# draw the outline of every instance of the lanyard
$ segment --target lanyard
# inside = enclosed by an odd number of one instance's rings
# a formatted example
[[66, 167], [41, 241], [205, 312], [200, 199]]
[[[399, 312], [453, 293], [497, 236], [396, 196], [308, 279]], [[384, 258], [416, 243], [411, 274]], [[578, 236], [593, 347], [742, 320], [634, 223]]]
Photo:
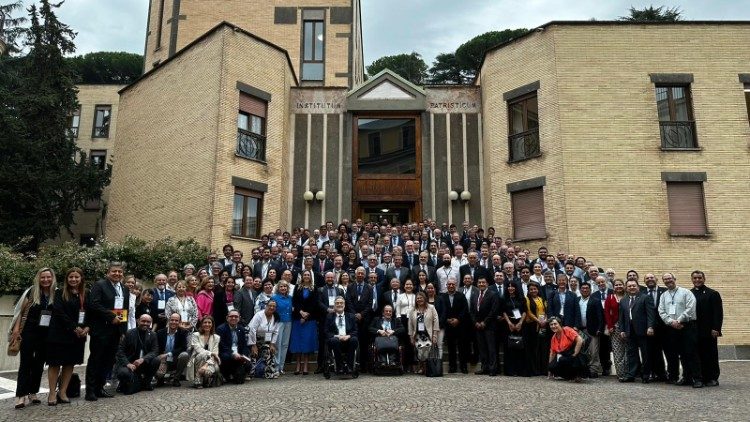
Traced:
[[676, 295], [678, 291], [676, 288], [674, 293], [671, 293], [670, 291], [671, 300], [671, 304], [674, 305], [674, 298]]

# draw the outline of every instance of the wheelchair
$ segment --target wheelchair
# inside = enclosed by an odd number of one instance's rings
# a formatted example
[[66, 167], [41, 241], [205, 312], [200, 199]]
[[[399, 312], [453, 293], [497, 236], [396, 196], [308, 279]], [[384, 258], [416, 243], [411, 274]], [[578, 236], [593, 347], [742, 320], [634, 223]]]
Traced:
[[[354, 351], [354, 357], [353, 359], [354, 363], [353, 368], [343, 368], [343, 373], [339, 375], [334, 352], [330, 349], [327, 340], [325, 343], [325, 351], [326, 361], [324, 365], [323, 372], [325, 379], [331, 379], [332, 376], [336, 376], [340, 378], [351, 377], [351, 379], [355, 379], [359, 377], [359, 345], [357, 344]], [[341, 359], [346, 362], [346, 354], [345, 352]]]
[[376, 337], [371, 346], [372, 366], [372, 371], [373, 375], [403, 375], [404, 371], [404, 348], [399, 344], [397, 336], [389, 337]]

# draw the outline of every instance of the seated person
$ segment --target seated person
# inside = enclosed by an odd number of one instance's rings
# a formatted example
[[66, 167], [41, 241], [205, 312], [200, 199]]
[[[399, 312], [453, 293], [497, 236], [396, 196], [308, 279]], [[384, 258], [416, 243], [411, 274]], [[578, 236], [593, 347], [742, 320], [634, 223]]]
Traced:
[[119, 390], [127, 395], [135, 393], [142, 389], [152, 391], [151, 381], [159, 366], [157, 336], [151, 332], [152, 317], [144, 313], [138, 320], [137, 327], [128, 331], [120, 343], [116, 356], [116, 373], [119, 380]]
[[[393, 318], [393, 307], [390, 305], [385, 305], [383, 309], [382, 317], [375, 317], [369, 327], [370, 332], [374, 339], [374, 343], [376, 352], [379, 356], [385, 357], [385, 354], [396, 354], [398, 351], [398, 337], [403, 335], [405, 330], [399, 318]], [[392, 356], [391, 361], [396, 362], [395, 356]]]
[[178, 387], [180, 386], [180, 378], [185, 370], [190, 356], [187, 350], [187, 332], [179, 328], [181, 320], [180, 314], [175, 312], [170, 315], [166, 327], [157, 331], [157, 335], [159, 350], [158, 358], [161, 364], [166, 364], [166, 373], [157, 372], [156, 376], [157, 380], [157, 386], [162, 386], [166, 375], [171, 373], [172, 385]]
[[[326, 321], [325, 329], [328, 348], [333, 352], [336, 363], [336, 368], [337, 374], [344, 373], [348, 373], [354, 366], [355, 353], [358, 344], [357, 329], [357, 323], [353, 314], [345, 312], [345, 298], [339, 295], [334, 302], [334, 313], [328, 314]], [[346, 366], [343, 365], [342, 358], [342, 353], [346, 353], [347, 361]]]
[[240, 318], [239, 310], [231, 310], [227, 316], [227, 322], [221, 325], [216, 329], [216, 333], [220, 338], [219, 348], [220, 366], [220, 370], [225, 379], [236, 384], [240, 384], [244, 383], [246, 373], [251, 369], [250, 352], [248, 345], [246, 329], [239, 324]]

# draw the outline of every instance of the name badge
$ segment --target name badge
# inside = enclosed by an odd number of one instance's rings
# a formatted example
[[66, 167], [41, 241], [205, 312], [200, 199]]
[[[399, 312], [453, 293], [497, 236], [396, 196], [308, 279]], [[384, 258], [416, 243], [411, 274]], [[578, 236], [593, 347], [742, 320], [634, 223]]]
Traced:
[[328, 296], [328, 305], [329, 307], [333, 307], [335, 303], [335, 297], [333, 296]]
[[419, 321], [417, 330], [420, 331], [425, 331], [425, 326], [424, 322], [420, 322]]
[[140, 350], [139, 354], [139, 358], [143, 358], [143, 350]]
[[172, 353], [168, 353], [166, 357], [166, 361], [168, 362], [172, 362], [173, 361], [173, 357]]
[[79, 311], [78, 324], [83, 324], [85, 319], [85, 311]]
[[40, 318], [39, 326], [44, 327], [49, 327], [51, 319], [51, 313], [48, 311], [42, 311]]
[[158, 309], [160, 310], [164, 310], [166, 305], [166, 301], [164, 300], [158, 300]]
[[234, 311], [235, 309], [233, 303], [227, 303], [227, 306], [228, 312]]
[[264, 335], [264, 341], [267, 342], [271, 342], [273, 333], [271, 332], [266, 332]]
[[513, 309], [513, 318], [516, 319], [521, 318], [521, 314], [519, 310], [517, 309]]
[[180, 313], [181, 317], [181, 321], [186, 322], [188, 321], [188, 313], [185, 311], [181, 311]]
[[124, 298], [120, 296], [116, 296], [115, 298], [114, 305], [114, 309], [123, 309], [124, 303]]
[[232, 352], [235, 354], [239, 353], [238, 352], [238, 347], [237, 345], [233, 345], [232, 348]]
[[676, 305], [674, 304], [670, 304], [669, 307], [668, 313], [671, 315], [676, 315]]

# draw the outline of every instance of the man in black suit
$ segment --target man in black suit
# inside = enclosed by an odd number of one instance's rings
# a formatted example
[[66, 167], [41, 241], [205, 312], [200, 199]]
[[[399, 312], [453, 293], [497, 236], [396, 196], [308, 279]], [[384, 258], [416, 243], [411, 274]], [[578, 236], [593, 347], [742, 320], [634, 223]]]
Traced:
[[343, 288], [339, 287], [334, 283], [335, 279], [335, 275], [331, 270], [325, 274], [325, 285], [318, 289], [318, 306], [319, 310], [318, 315], [320, 315], [318, 335], [319, 344], [318, 357], [318, 364], [315, 373], [322, 373], [325, 362], [325, 351], [324, 347], [326, 339], [325, 326], [327, 316], [335, 312], [334, 306], [336, 297], [344, 297], [346, 293]]
[[262, 253], [262, 259], [258, 262], [254, 264], [252, 274], [253, 272], [253, 277], [258, 277], [262, 279], [260, 280], [265, 280], [270, 269], [274, 269], [276, 268], [274, 263], [271, 259], [271, 254], [269, 248], [265, 248]]
[[391, 305], [395, 312], [396, 305], [398, 298], [403, 292], [400, 288], [400, 281], [396, 278], [390, 279], [390, 289], [383, 291], [383, 305]]
[[479, 291], [476, 299], [472, 299], [470, 306], [470, 311], [476, 334], [482, 369], [475, 374], [493, 376], [497, 376], [497, 349], [496, 345], [495, 334], [497, 323], [497, 316], [499, 312], [499, 303], [498, 296], [487, 288], [487, 282], [486, 278], [482, 277], [477, 281], [477, 286]]
[[593, 299], [591, 292], [591, 286], [588, 282], [584, 282], [579, 287], [581, 295], [579, 299], [579, 307], [581, 316], [578, 329], [590, 335], [590, 341], [587, 350], [589, 357], [589, 370], [591, 378], [598, 378], [602, 373], [602, 366], [600, 362], [599, 352], [600, 348], [600, 339], [603, 335], [605, 324], [603, 307], [600, 301]]
[[719, 292], [705, 286], [705, 274], [701, 271], [697, 270], [692, 272], [691, 277], [694, 286], [692, 291], [696, 298], [696, 304], [698, 340], [698, 354], [700, 362], [703, 382], [706, 387], [719, 386], [718, 379], [720, 372], [718, 354], [717, 338], [720, 336], [723, 323], [723, 304]]
[[[602, 376], [610, 376], [612, 363], [611, 358], [612, 346], [610, 336], [604, 335], [599, 335], [599, 360], [602, 367]], [[591, 300], [600, 302], [603, 310], [606, 299], [613, 294], [613, 290], [608, 288], [605, 277], [599, 276], [596, 280], [596, 285], [592, 285], [593, 292], [591, 295]], [[548, 257], [553, 257], [553, 255], [548, 255]]]
[[[358, 324], [353, 314], [345, 312], [346, 306], [344, 297], [338, 297], [335, 301], [335, 312], [328, 314], [325, 325], [325, 330], [328, 348], [332, 351], [336, 362], [336, 370], [338, 374], [343, 373], [347, 373], [354, 368], [354, 363], [355, 351], [359, 343], [358, 336]], [[345, 352], [347, 360], [345, 367], [342, 359]]]
[[138, 320], [138, 327], [128, 331], [119, 345], [116, 357], [116, 374], [119, 381], [119, 388], [126, 396], [142, 390], [152, 391], [151, 381], [159, 366], [158, 351], [158, 342], [155, 334], [151, 331], [152, 319], [150, 315], [144, 313]]
[[[416, 265], [413, 265], [411, 269], [411, 276], [412, 280], [418, 280], [417, 276], [420, 271], [424, 271], [427, 275], [427, 283], [435, 283], [436, 279], [436, 275], [435, 268], [428, 264], [428, 253], [425, 251], [419, 253], [419, 256]], [[437, 292], [440, 292], [440, 285], [435, 285]]]
[[[656, 322], [654, 329], [654, 336], [647, 336], [647, 343], [650, 363], [651, 365], [651, 380], [666, 381], [667, 379], [663, 343], [666, 331], [666, 327], [663, 321], [657, 315]], [[645, 293], [653, 303], [655, 308], [657, 308], [662, 294], [666, 291], [665, 287], [657, 286], [657, 279], [655, 275], [651, 273], [647, 273], [644, 277], [644, 281], [647, 289]]]
[[255, 301], [258, 295], [253, 286], [253, 278], [247, 275], [241, 288], [235, 292], [233, 302], [234, 309], [238, 310], [240, 313], [240, 325], [247, 326], [255, 315]]
[[313, 259], [313, 265], [312, 269], [318, 274], [322, 274], [333, 269], [333, 260], [328, 259], [327, 250], [322, 248], [318, 252], [318, 256]]
[[419, 260], [419, 256], [418, 251], [415, 250], [414, 242], [410, 240], [405, 242], [403, 257], [403, 265], [410, 269], [414, 266], [418, 264]]
[[371, 320], [373, 293], [372, 288], [369, 284], [365, 282], [365, 272], [363, 267], [358, 267], [355, 272], [355, 282], [348, 285], [346, 295], [347, 309], [354, 315], [359, 335], [358, 338], [360, 349], [360, 369], [364, 372], [366, 371], [368, 359], [367, 347], [368, 343], [367, 329]]
[[390, 280], [393, 278], [398, 278], [400, 282], [402, 289], [406, 280], [411, 278], [411, 272], [410, 268], [403, 266], [403, 255], [393, 254], [393, 265], [388, 267], [385, 272], [385, 279]]
[[289, 270], [292, 274], [292, 280], [297, 280], [298, 276], [302, 269], [296, 265], [296, 261], [294, 253], [288, 252], [285, 256], [284, 262], [277, 266], [278, 275], [279, 279], [284, 271]]
[[[465, 296], [457, 291], [457, 280], [453, 277], [449, 277], [447, 283], [447, 292], [438, 296], [439, 308], [443, 310], [439, 323], [445, 330], [445, 340], [448, 353], [449, 373], [455, 373], [459, 367], [463, 374], [468, 373], [468, 344], [466, 336], [467, 329], [470, 325], [470, 321], [469, 306]], [[457, 365], [457, 354], [458, 356], [458, 367]]]
[[[180, 377], [184, 371], [189, 360], [189, 354], [187, 351], [187, 332], [178, 328], [181, 321], [181, 315], [175, 312], [168, 319], [167, 326], [157, 331], [158, 349], [158, 358], [160, 362], [165, 362], [167, 366], [167, 373], [172, 374], [172, 386], [180, 387]], [[157, 373], [157, 386], [162, 386], [164, 383], [164, 374], [160, 376]]]
[[650, 382], [651, 368], [646, 337], [654, 335], [654, 328], [656, 324], [656, 310], [649, 296], [641, 293], [637, 281], [632, 280], [627, 282], [626, 289], [627, 293], [620, 303], [619, 310], [619, 324], [622, 329], [621, 337], [627, 340], [627, 353], [628, 369], [626, 375], [619, 380], [623, 382], [630, 382], [634, 381], [641, 360], [639, 358], [639, 350], [642, 357], [642, 366], [641, 371], [643, 384]]
[[578, 304], [578, 296], [567, 290], [567, 278], [562, 275], [557, 279], [558, 290], [548, 298], [547, 318], [557, 317], [562, 321], [562, 325], [574, 328], [580, 326], [580, 310]]
[[86, 391], [85, 400], [94, 401], [101, 397], [114, 397], [104, 389], [107, 374], [113, 366], [121, 337], [125, 334], [127, 327], [127, 311], [129, 307], [129, 290], [121, 283], [124, 271], [124, 264], [119, 262], [111, 262], [108, 267], [106, 278], [98, 281], [93, 285], [89, 294], [90, 303], [87, 312], [87, 319], [90, 324], [90, 339], [89, 348], [90, 352], [86, 370]]
[[250, 355], [250, 351], [247, 340], [247, 333], [245, 327], [239, 324], [240, 316], [238, 310], [231, 310], [227, 316], [227, 322], [219, 326], [216, 330], [216, 334], [220, 336], [219, 351], [219, 356], [221, 361], [220, 370], [223, 376], [227, 381], [231, 381], [235, 384], [244, 384], [246, 373], [251, 370]]
[[[373, 343], [378, 349], [379, 337], [385, 338], [394, 337], [402, 344], [406, 331], [398, 317], [393, 318], [394, 308], [390, 305], [384, 305], [381, 316], [373, 318], [369, 328], [370, 337], [373, 339]], [[376, 358], [380, 359], [384, 361], [387, 355], [383, 349], [379, 349]], [[398, 362], [396, 355], [397, 350], [393, 350], [389, 355], [392, 362]]]
[[462, 280], [465, 274], [470, 274], [474, 280], [475, 284], [481, 276], [486, 279], [490, 279], [486, 273], [486, 268], [479, 266], [478, 256], [476, 252], [473, 251], [468, 253], [468, 263], [460, 266], [459, 269], [459, 275]]

